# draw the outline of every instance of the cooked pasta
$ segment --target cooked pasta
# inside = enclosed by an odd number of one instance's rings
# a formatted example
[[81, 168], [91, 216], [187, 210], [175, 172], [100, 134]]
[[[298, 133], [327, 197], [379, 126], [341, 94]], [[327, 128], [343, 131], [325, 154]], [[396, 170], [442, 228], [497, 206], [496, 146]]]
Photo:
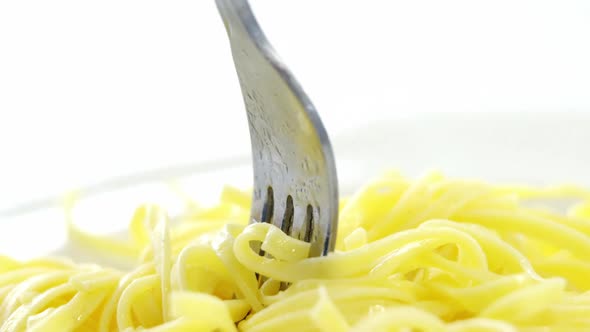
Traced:
[[[308, 258], [309, 244], [288, 236], [275, 226], [261, 223], [248, 224], [250, 195], [233, 188], [225, 188], [217, 206], [204, 208], [190, 203], [180, 221], [171, 222], [164, 211], [156, 205], [139, 206], [130, 223], [129, 239], [125, 241], [91, 235], [76, 227], [71, 218], [72, 200], [67, 209], [70, 238], [105, 254], [135, 258], [138, 264], [130, 271], [73, 262], [66, 259], [46, 258], [23, 262], [0, 256], [0, 331], [311, 331], [531, 331], [590, 331], [590, 192], [571, 186], [538, 189], [520, 186], [496, 186], [474, 181], [448, 179], [436, 171], [412, 182], [395, 172], [389, 172], [368, 183], [352, 196], [342, 199], [336, 251], [324, 257]], [[571, 202], [568, 212], [553, 208], [551, 202], [558, 199]], [[268, 255], [260, 256], [253, 248], [257, 242]], [[266, 276], [260, 285], [256, 275]]]

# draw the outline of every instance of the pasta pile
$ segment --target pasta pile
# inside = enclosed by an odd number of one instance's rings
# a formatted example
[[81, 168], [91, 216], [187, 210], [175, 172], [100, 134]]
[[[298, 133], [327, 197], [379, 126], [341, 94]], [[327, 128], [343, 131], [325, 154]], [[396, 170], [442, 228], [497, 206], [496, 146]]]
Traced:
[[[0, 331], [331, 331], [590, 331], [590, 193], [574, 187], [535, 188], [491, 185], [474, 181], [449, 179], [434, 171], [412, 182], [395, 172], [388, 172], [368, 183], [355, 194], [342, 200], [336, 251], [325, 257], [307, 258], [309, 245], [286, 235], [270, 224], [249, 224], [250, 195], [230, 187], [225, 188], [217, 206], [199, 207], [191, 202], [180, 222], [170, 222], [164, 211], [155, 205], [139, 206], [131, 221], [128, 241], [97, 237], [76, 228], [70, 219], [69, 228], [72, 239], [113, 255], [135, 258], [139, 262], [130, 272], [89, 264], [77, 264], [65, 259], [47, 258], [23, 262], [0, 256]], [[558, 200], [573, 202], [567, 212], [559, 211], [542, 202]], [[268, 256], [261, 256], [251, 248], [259, 242]], [[257, 275], [265, 275], [265, 282], [259, 286]]]

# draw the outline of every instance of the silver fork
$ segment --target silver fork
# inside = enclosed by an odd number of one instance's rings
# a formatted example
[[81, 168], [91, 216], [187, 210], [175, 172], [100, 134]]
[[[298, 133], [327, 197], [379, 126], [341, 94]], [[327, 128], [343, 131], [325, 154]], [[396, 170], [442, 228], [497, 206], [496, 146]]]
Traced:
[[338, 206], [338, 195], [336, 169], [331, 145], [323, 125], [310, 100], [267, 40], [252, 12], [247, 0], [216, 0], [217, 7], [225, 25], [247, 113], [251, 140], [254, 175], [254, 183], [251, 222], [266, 222], [275, 225], [291, 236], [311, 243], [310, 257], [324, 255], [333, 250], [336, 237]]

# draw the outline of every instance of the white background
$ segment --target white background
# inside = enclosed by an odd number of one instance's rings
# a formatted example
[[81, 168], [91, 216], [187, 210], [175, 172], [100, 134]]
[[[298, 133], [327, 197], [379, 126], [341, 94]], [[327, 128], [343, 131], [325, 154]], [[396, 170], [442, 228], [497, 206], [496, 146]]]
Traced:
[[[170, 1], [70, 1], [0, 1], [0, 208], [117, 175], [227, 156], [248, 154], [250, 148], [245, 116], [225, 34], [212, 0]], [[361, 123], [404, 114], [428, 112], [501, 112], [590, 111], [590, 1], [497, 0], [493, 1], [452, 0], [384, 1], [324, 1], [314, 0], [282, 1], [252, 1], [256, 15], [272, 43], [290, 66], [315, 103], [329, 132], [335, 136]]]

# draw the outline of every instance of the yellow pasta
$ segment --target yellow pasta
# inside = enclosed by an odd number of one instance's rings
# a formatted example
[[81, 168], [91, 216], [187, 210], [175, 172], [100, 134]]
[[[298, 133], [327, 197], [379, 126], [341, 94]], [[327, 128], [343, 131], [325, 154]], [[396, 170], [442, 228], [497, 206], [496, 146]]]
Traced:
[[[165, 212], [155, 204], [139, 206], [130, 222], [129, 240], [125, 241], [89, 234], [76, 227], [70, 213], [75, 203], [70, 197], [67, 206], [68, 229], [71, 239], [105, 255], [135, 260], [135, 266], [128, 271], [90, 264], [81, 264], [58, 258], [42, 258], [23, 263], [0, 255], [0, 331], [246, 331], [250, 332], [279, 331], [448, 331], [453, 332], [590, 331], [590, 192], [572, 185], [539, 189], [525, 186], [496, 186], [475, 181], [448, 179], [436, 171], [412, 182], [396, 172], [388, 172], [370, 182], [353, 195], [342, 200], [336, 251], [325, 257], [308, 258], [309, 244], [290, 237], [271, 224], [248, 224], [250, 195], [235, 188], [225, 188], [216, 207], [203, 207], [190, 201], [180, 221], [171, 222]], [[570, 200], [569, 210], [552, 208], [551, 200]], [[258, 244], [270, 255], [260, 256], [251, 244]], [[257, 275], [265, 276], [261, 285]]]

